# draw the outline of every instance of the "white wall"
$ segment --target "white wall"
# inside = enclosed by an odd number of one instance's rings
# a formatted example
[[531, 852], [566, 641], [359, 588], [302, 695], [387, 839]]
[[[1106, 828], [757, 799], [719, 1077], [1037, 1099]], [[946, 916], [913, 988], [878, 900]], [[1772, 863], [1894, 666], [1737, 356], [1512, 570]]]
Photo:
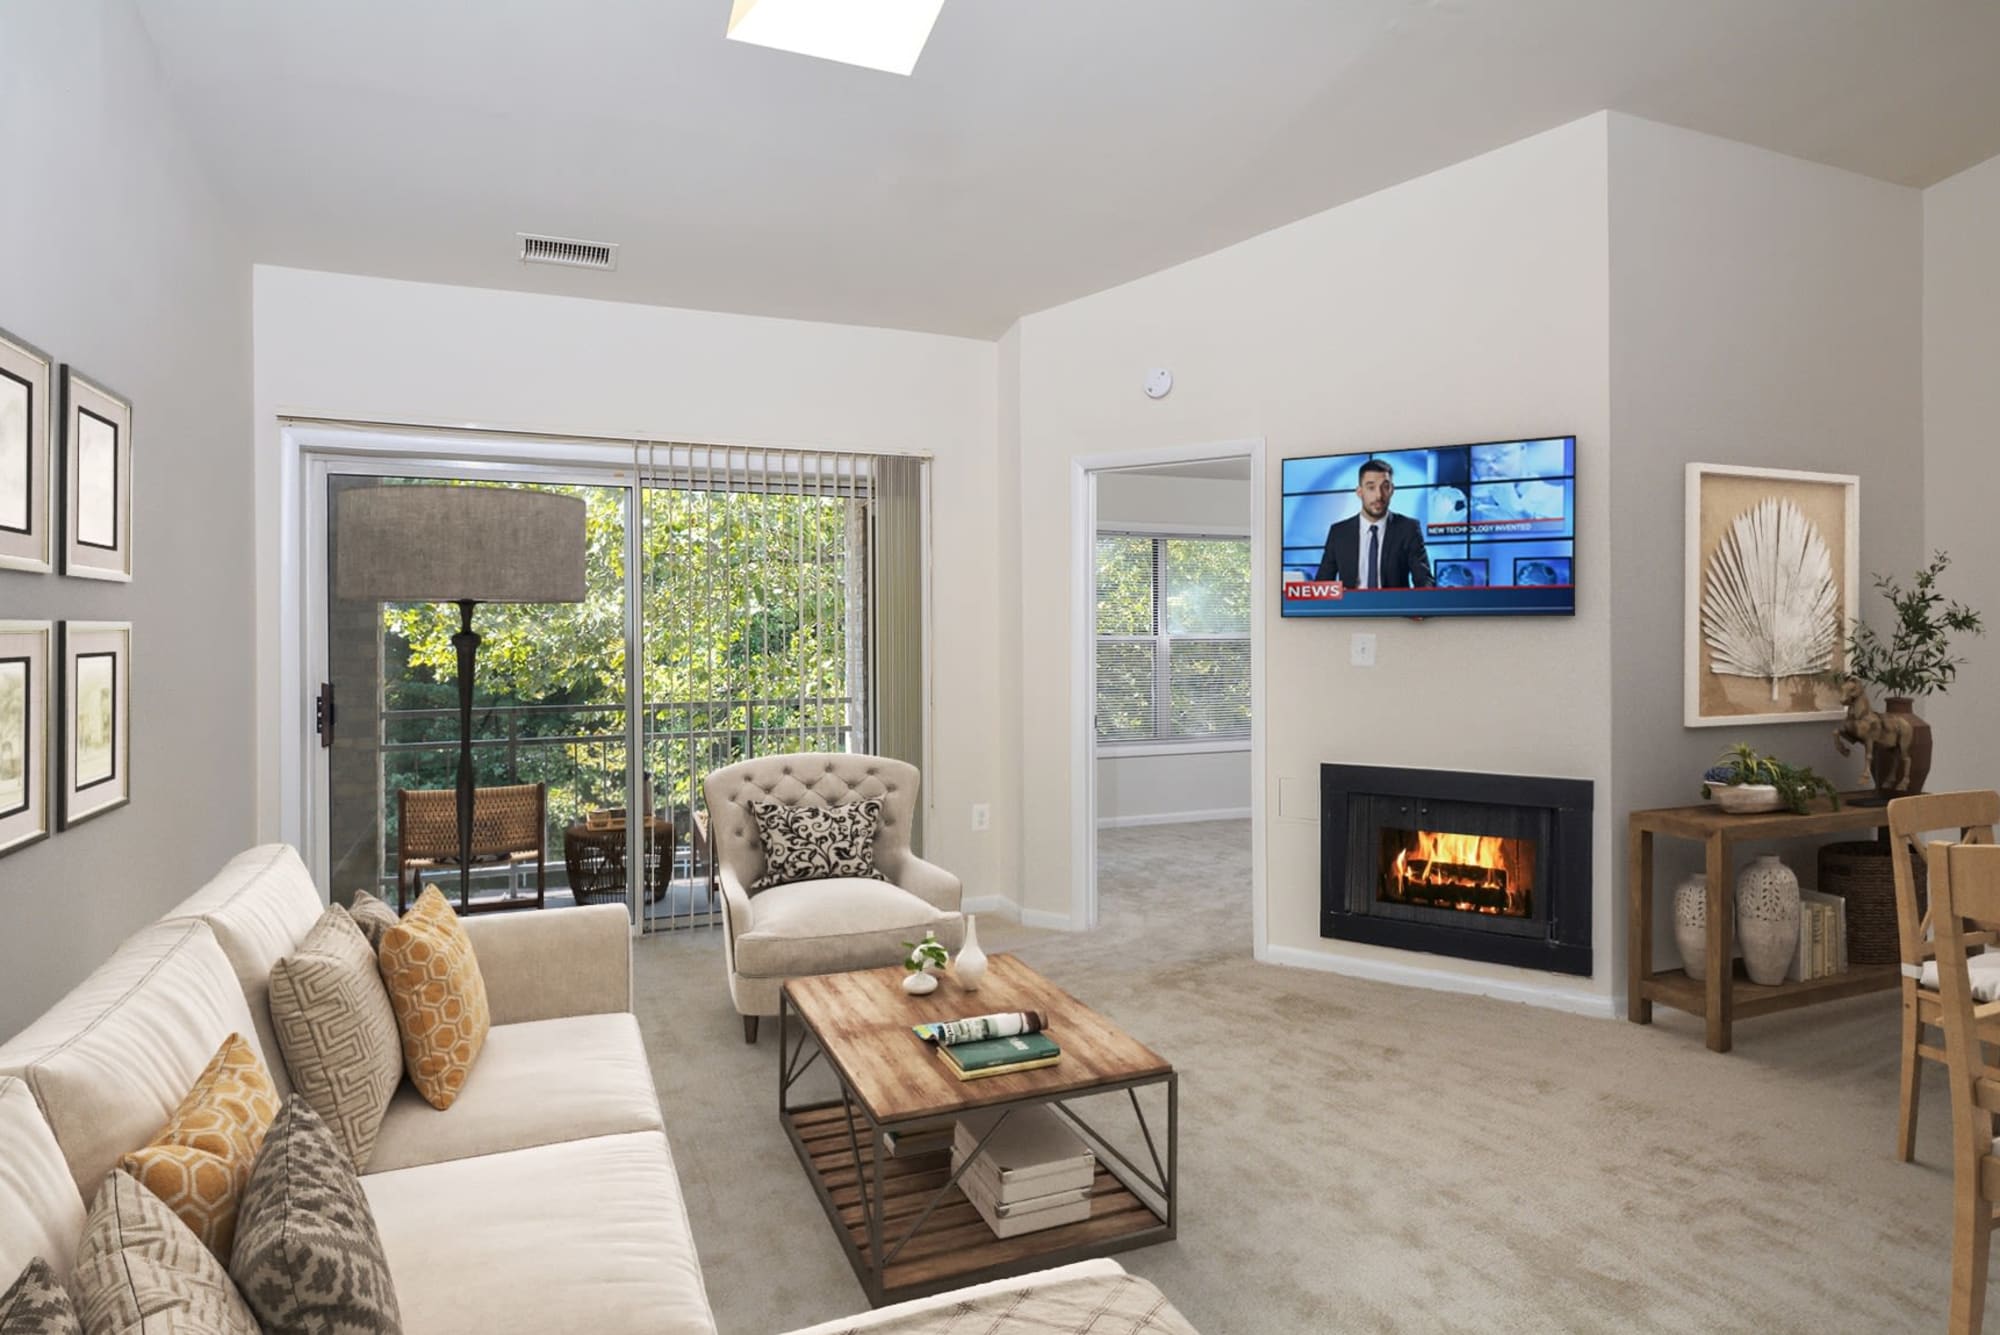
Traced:
[[1953, 558], [1944, 591], [1982, 611], [1989, 627], [1986, 636], [1962, 642], [1966, 663], [1948, 694], [1923, 701], [1918, 708], [1934, 726], [1935, 749], [1931, 790], [2000, 786], [2000, 525], [1994, 522], [1996, 498], [2000, 498], [2000, 158], [1996, 158], [1923, 192], [1924, 500], [1925, 548], [1947, 550]]
[[[1687, 730], [1682, 724], [1684, 464], [1699, 461], [1860, 474], [1862, 603], [1871, 621], [1882, 620], [1868, 571], [1913, 571], [1924, 543], [1920, 315], [1920, 198], [1916, 191], [1700, 134], [1613, 115], [1610, 138], [1612, 432], [1615, 445], [1610, 521], [1618, 528], [1611, 567], [1615, 790], [1620, 811], [1698, 802], [1699, 776], [1726, 744], [1742, 739], [1854, 786], [1860, 761], [1836, 757], [1830, 722]], [[1675, 961], [1665, 896], [1656, 903], [1656, 958], [1667, 968]], [[1673, 884], [1667, 853], [1699, 867], [1691, 847], [1661, 840], [1661, 884]], [[1815, 865], [1807, 847], [1785, 851], [1810, 885]], [[1616, 896], [1622, 942], [1624, 897]]]
[[[933, 454], [934, 767], [924, 780], [935, 814], [927, 828], [929, 856], [962, 874], [970, 896], [1011, 895], [996, 830], [971, 833], [969, 809], [974, 802], [1002, 802], [1007, 742], [1000, 708], [1002, 672], [995, 615], [997, 359], [994, 344], [940, 336], [259, 267], [255, 271], [257, 495], [267, 517], [279, 508], [281, 414], [392, 422], [458, 423], [563, 434]], [[304, 733], [297, 702], [279, 697], [280, 564], [284, 540], [268, 517], [258, 540], [259, 828], [278, 835], [281, 737]]]
[[[1143, 755], [1107, 748], [1098, 755], [1097, 822], [1100, 826], [1151, 824], [1191, 820], [1247, 817], [1251, 788], [1249, 742], [1230, 750], [1149, 750]], [[1098, 483], [1098, 516], [1100, 528], [1120, 526], [1248, 534], [1252, 499], [1247, 481], [1113, 471], [1101, 473]]]
[[[1273, 481], [1262, 500], [1269, 532], [1278, 532], [1277, 461], [1287, 456], [1564, 432], [1578, 436], [1581, 607], [1573, 620], [1377, 622], [1379, 668], [1347, 667], [1347, 627], [1271, 616], [1264, 666], [1269, 730], [1266, 774], [1269, 955], [1292, 962], [1360, 968], [1408, 965], [1413, 957], [1319, 937], [1318, 764], [1332, 760], [1584, 777], [1598, 781], [1596, 979], [1577, 981], [1425, 956], [1415, 962], [1488, 986], [1533, 988], [1603, 1010], [1611, 993], [1609, 523], [1606, 118], [1600, 114], [1115, 289], [1029, 317], [1020, 324], [1022, 495], [1064, 498], [1077, 455], [1264, 437]], [[1074, 831], [1070, 827], [1069, 552], [1067, 508], [1056, 500], [1021, 507], [1019, 598], [1041, 630], [1021, 658], [1025, 825], [1037, 833], [1022, 849], [1029, 908], [1065, 915]], [[1140, 393], [1142, 371], [1157, 364], [1175, 372], [1174, 393], [1156, 402]], [[1255, 555], [1275, 577], [1275, 551]]]
[[83, 976], [124, 937], [193, 890], [253, 836], [251, 727], [249, 265], [230, 218], [218, 202], [162, 85], [149, 37], [127, 0], [11, 0], [0, 8], [0, 162], [7, 164], [0, 213], [0, 325], [134, 401], [135, 581], [129, 585], [0, 571], [0, 618], [131, 620], [133, 626], [131, 804], [0, 860], [0, 1038], [13, 1032]]

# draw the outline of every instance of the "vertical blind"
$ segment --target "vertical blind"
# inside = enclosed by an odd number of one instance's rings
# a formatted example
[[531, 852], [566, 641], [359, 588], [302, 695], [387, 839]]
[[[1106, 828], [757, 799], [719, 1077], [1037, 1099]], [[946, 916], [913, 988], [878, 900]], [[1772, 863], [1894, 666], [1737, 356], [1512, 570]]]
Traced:
[[1244, 538], [1101, 531], [1096, 543], [1096, 734], [1100, 744], [1247, 740], [1250, 734], [1249, 544]]
[[[637, 447], [641, 659], [635, 670], [651, 799], [673, 809], [676, 840], [702, 827], [702, 778], [710, 771], [754, 756], [793, 751], [876, 751], [922, 763], [922, 460], [796, 449], [649, 444]], [[713, 920], [715, 904], [692, 895], [643, 909], [647, 929]], [[667, 831], [651, 825], [635, 839], [652, 859], [673, 855]]]

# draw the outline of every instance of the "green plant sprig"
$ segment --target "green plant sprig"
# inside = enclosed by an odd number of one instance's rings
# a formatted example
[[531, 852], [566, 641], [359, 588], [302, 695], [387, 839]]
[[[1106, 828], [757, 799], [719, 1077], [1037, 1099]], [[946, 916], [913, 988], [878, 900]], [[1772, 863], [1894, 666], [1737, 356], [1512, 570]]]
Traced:
[[901, 943], [907, 952], [904, 961], [904, 969], [910, 973], [920, 972], [927, 967], [945, 968], [950, 960], [944, 946], [928, 935], [922, 943], [906, 941]]
[[1941, 550], [1915, 575], [1913, 587], [1906, 590], [1895, 578], [1876, 573], [1873, 584], [1888, 599], [1895, 614], [1893, 630], [1886, 642], [1874, 629], [1856, 621], [1847, 643], [1848, 673], [1879, 688], [1892, 697], [1921, 697], [1941, 691], [1955, 679], [1957, 669], [1965, 660], [1949, 652], [1953, 634], [1980, 635], [1984, 629], [1980, 614], [1963, 604], [1945, 599], [1935, 586], [1951, 562], [1947, 553]]
[[1840, 796], [1833, 783], [1806, 766], [1797, 766], [1759, 753], [1745, 743], [1736, 743], [1724, 751], [1701, 789], [1703, 799], [1712, 798], [1712, 785], [1769, 785], [1775, 788], [1789, 810], [1804, 815], [1810, 798], [1820, 795], [1829, 797], [1835, 810], [1840, 807]]

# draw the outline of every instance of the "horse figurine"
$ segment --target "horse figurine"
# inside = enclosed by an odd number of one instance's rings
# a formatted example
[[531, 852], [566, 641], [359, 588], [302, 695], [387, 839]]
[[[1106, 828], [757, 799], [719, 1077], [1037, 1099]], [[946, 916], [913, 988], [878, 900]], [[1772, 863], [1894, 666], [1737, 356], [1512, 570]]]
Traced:
[[[1843, 757], [1851, 754], [1851, 744], [1859, 744], [1864, 750], [1863, 783], [1887, 791], [1903, 791], [1908, 785], [1912, 761], [1913, 726], [1909, 717], [1877, 713], [1870, 705], [1861, 682], [1852, 676], [1842, 681], [1840, 695], [1846, 711], [1844, 721], [1834, 734], [1836, 748]], [[1877, 785], [1873, 777], [1876, 753], [1885, 750], [1894, 753], [1895, 758], [1888, 771], [1890, 781]]]

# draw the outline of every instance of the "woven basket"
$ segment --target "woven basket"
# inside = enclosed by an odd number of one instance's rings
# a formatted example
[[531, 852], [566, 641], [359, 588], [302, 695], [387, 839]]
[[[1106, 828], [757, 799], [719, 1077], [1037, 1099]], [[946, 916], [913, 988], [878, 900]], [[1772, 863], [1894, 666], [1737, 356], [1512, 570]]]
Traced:
[[[1879, 842], [1853, 842], [1826, 843], [1817, 851], [1818, 889], [1846, 900], [1845, 912], [1850, 966], [1897, 964], [1901, 959], [1893, 871], [1889, 847]], [[1914, 883], [1921, 904], [1926, 885], [1924, 862], [1913, 857]]]

